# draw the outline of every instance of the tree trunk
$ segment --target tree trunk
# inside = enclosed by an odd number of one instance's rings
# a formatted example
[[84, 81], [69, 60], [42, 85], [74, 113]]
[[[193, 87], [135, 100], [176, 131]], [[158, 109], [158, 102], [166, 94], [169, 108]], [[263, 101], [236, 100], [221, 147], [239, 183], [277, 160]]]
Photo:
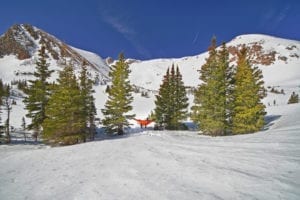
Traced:
[[123, 135], [124, 134], [123, 127], [124, 126], [120, 125], [119, 124], [117, 134], [119, 135]]

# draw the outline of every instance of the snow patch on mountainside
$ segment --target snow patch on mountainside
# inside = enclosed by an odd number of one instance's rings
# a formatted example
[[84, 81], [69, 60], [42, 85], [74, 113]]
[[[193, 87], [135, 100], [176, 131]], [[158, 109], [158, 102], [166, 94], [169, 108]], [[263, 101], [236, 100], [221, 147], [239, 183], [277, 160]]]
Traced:
[[108, 78], [109, 68], [103, 59], [98, 55], [94, 53], [88, 51], [82, 50], [74, 47], [70, 47], [73, 49], [78, 52], [78, 53], [89, 61], [96, 66], [97, 66], [98, 71], [101, 71], [104, 76]]
[[133, 84], [141, 86], [147, 89], [158, 90], [158, 89], [167, 70], [169, 68], [174, 64], [175, 67], [178, 66], [180, 71], [182, 74], [184, 82], [186, 86], [197, 86], [199, 83], [199, 73], [196, 71], [200, 69], [202, 63], [204, 63], [208, 53], [206, 53], [195, 56], [181, 58], [167, 59], [159, 59], [144, 61], [137, 62], [130, 64], [130, 68], [131, 72], [130, 76], [130, 80]]
[[[11, 81], [24, 80], [30, 80], [34, 78], [33, 75], [36, 66], [35, 64], [37, 60], [37, 52], [34, 57], [24, 60], [18, 60], [14, 55], [4, 56], [4, 57], [0, 59], [0, 78], [6, 83], [10, 83]], [[54, 72], [51, 77], [49, 81], [54, 81], [56, 80], [58, 76], [58, 72], [62, 69], [54, 60], [48, 60], [50, 68], [50, 70], [54, 70]]]

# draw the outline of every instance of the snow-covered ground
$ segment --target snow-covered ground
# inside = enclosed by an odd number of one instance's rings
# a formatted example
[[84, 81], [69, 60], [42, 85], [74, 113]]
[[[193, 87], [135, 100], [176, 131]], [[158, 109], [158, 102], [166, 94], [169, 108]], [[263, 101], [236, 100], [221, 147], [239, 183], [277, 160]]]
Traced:
[[18, 144], [0, 146], [0, 199], [6, 200], [23, 199], [54, 199], [58, 200], [73, 199], [156, 199], [273, 199], [300, 199], [300, 104], [268, 107], [267, 125], [265, 130], [255, 134], [221, 137], [200, 136], [195, 132], [145, 131], [117, 138], [100, 139], [97, 141], [71, 146], [52, 148], [41, 145]]

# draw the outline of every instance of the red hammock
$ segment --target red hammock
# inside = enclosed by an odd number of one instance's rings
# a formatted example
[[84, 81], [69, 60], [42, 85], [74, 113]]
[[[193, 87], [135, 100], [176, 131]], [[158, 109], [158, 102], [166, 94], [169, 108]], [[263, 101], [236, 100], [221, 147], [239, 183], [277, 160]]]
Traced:
[[153, 121], [148, 119], [144, 120], [139, 119], [135, 119], [133, 120], [138, 121], [136, 122], [142, 126], [140, 127], [145, 126], [146, 128], [147, 125], [153, 122]]

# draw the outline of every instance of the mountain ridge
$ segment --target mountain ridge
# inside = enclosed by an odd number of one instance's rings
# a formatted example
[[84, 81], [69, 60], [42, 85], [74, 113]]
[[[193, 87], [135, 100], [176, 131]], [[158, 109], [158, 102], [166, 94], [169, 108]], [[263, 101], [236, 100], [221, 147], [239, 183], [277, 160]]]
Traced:
[[[54, 36], [38, 28], [28, 24], [21, 24], [10, 27], [0, 38], [0, 64], [7, 64], [13, 63], [14, 74], [29, 74], [33, 72], [33, 68], [39, 47], [45, 45], [48, 52], [51, 65], [57, 72], [66, 62], [66, 58], [74, 63], [77, 68], [84, 62], [89, 66], [93, 77], [100, 76], [100, 82], [105, 85], [109, 80], [108, 74], [109, 72], [109, 66], [116, 62], [109, 58], [103, 59], [98, 55], [94, 53], [76, 48], [66, 44], [61, 41]], [[247, 47], [250, 55], [250, 61], [254, 65], [260, 67], [266, 77], [268, 85], [277, 84], [270, 76], [272, 72], [271, 68], [276, 68], [276, 75], [278, 80], [288, 80], [290, 76], [294, 79], [300, 78], [297, 74], [300, 74], [299, 67], [295, 67], [300, 64], [300, 41], [288, 39], [262, 34], [244, 34], [235, 37], [226, 43], [230, 56], [231, 63], [235, 63], [239, 48], [244, 45]], [[185, 84], [188, 86], [194, 87], [198, 85], [199, 74], [197, 72], [204, 63], [209, 52], [204, 52], [193, 56], [187, 56], [179, 58], [159, 58], [147, 60], [138, 60], [130, 58], [127, 59], [131, 70], [130, 79], [134, 85], [150, 90], [157, 90], [164, 74], [167, 68], [173, 64], [178, 65], [182, 72]], [[8, 79], [13, 79], [12, 74], [0, 68], [0, 74]], [[18, 60], [3, 58], [9, 55], [16, 55], [19, 59]], [[28, 79], [25, 75], [21, 78]], [[3, 60], [10, 60], [4, 62]]]
[[[287, 95], [283, 98], [279, 98], [270, 92], [264, 102], [267, 105], [276, 100], [277, 104], [285, 104], [289, 95], [294, 91], [299, 94], [300, 78], [300, 42], [271, 36], [254, 34], [239, 35], [227, 43], [227, 47], [231, 49], [232, 53], [230, 56], [231, 64], [234, 64], [235, 53], [242, 45], [246, 45], [252, 54], [250, 58], [254, 61], [260, 61], [252, 64], [262, 70], [266, 87], [280, 87], [279, 90], [284, 89]], [[185, 85], [192, 89], [196, 87], [201, 83], [198, 72], [208, 56], [208, 51], [197, 55], [178, 58], [160, 58], [142, 61], [129, 58], [127, 59], [131, 72], [129, 76], [130, 82], [135, 88], [133, 107], [132, 113], [145, 117], [154, 109], [155, 105], [154, 103], [156, 92], [159, 88], [168, 67], [173, 65], [178, 65]], [[95, 101], [98, 112], [98, 118], [102, 117], [101, 111], [107, 98], [106, 85], [110, 84], [108, 75], [111, 66], [114, 62], [110, 59], [103, 60], [100, 56], [94, 53], [76, 48], [68, 45], [72, 52], [76, 51], [78, 55], [89, 60], [90, 63], [97, 65], [97, 67], [88, 66], [92, 78], [96, 78], [98, 73], [100, 79], [99, 84], [94, 86], [96, 102]], [[3, 56], [0, 60], [0, 76], [4, 83], [10, 83], [15, 80], [29, 80], [35, 77], [31, 75], [35, 69], [35, 61], [37, 57], [37, 52], [33, 52], [33, 56], [29, 58], [21, 60], [17, 59], [13, 54]], [[55, 71], [52, 76], [50, 81], [55, 81], [58, 76], [58, 72], [61, 70], [65, 63], [60, 63], [64, 59], [56, 60], [50, 55], [47, 60], [50, 64], [50, 68]], [[18, 117], [25, 115], [26, 111], [23, 109], [18, 109], [18, 113], [13, 112], [13, 125], [18, 126], [21, 121]], [[81, 63], [75, 63], [75, 72], [79, 72]], [[193, 101], [193, 96], [189, 93], [189, 101], [191, 106]], [[147, 93], [147, 99], [141, 95], [142, 92]], [[18, 106], [24, 106], [20, 98]], [[69, 62], [73, 58], [68, 58]]]
[[0, 58], [3, 58], [5, 56], [14, 55], [18, 60], [23, 61], [30, 59], [36, 59], [38, 51], [41, 46], [45, 46], [48, 53], [48, 60], [54, 61], [55, 65], [60, 66], [65, 65], [67, 60], [77, 67], [84, 63], [94, 71], [99, 73], [101, 81], [105, 82], [109, 80], [108, 75], [108, 65], [104, 62], [100, 56], [90, 52], [93, 56], [89, 55], [87, 59], [87, 51], [81, 50], [78, 49], [66, 44], [54, 36], [38, 28], [28, 24], [16, 24], [9, 28], [0, 38]]
[[[230, 41], [226, 43], [226, 45], [230, 54], [230, 60], [233, 65], [236, 61], [238, 50], [244, 45], [247, 47], [250, 55], [250, 62], [254, 65], [259, 67], [263, 72], [267, 85], [275, 85], [284, 80], [288, 80], [290, 76], [294, 79], [299, 78], [300, 70], [300, 41], [286, 39], [260, 34], [248, 34], [237, 36]], [[162, 80], [162, 77], [168, 67], [169, 67], [173, 64], [178, 65], [183, 76], [186, 85], [196, 87], [199, 83], [199, 73], [197, 72], [204, 63], [206, 58], [208, 57], [208, 51], [200, 54], [192, 56], [188, 56], [180, 58], [170, 58], [162, 59], [162, 58], [143, 61], [136, 61], [130, 64], [132, 72], [132, 81], [135, 85], [139, 85], [149, 89], [148, 85], [154, 85], [154, 88], [158, 89], [160, 82], [156, 84], [154, 80]], [[152, 68], [157, 72], [155, 74], [151, 73]], [[276, 78], [270, 77], [275, 73]], [[143, 71], [138, 69], [143, 67]], [[274, 68], [275, 72], [272, 72]], [[151, 74], [149, 76], [145, 74]], [[277, 77], [278, 81], [275, 81]]]

